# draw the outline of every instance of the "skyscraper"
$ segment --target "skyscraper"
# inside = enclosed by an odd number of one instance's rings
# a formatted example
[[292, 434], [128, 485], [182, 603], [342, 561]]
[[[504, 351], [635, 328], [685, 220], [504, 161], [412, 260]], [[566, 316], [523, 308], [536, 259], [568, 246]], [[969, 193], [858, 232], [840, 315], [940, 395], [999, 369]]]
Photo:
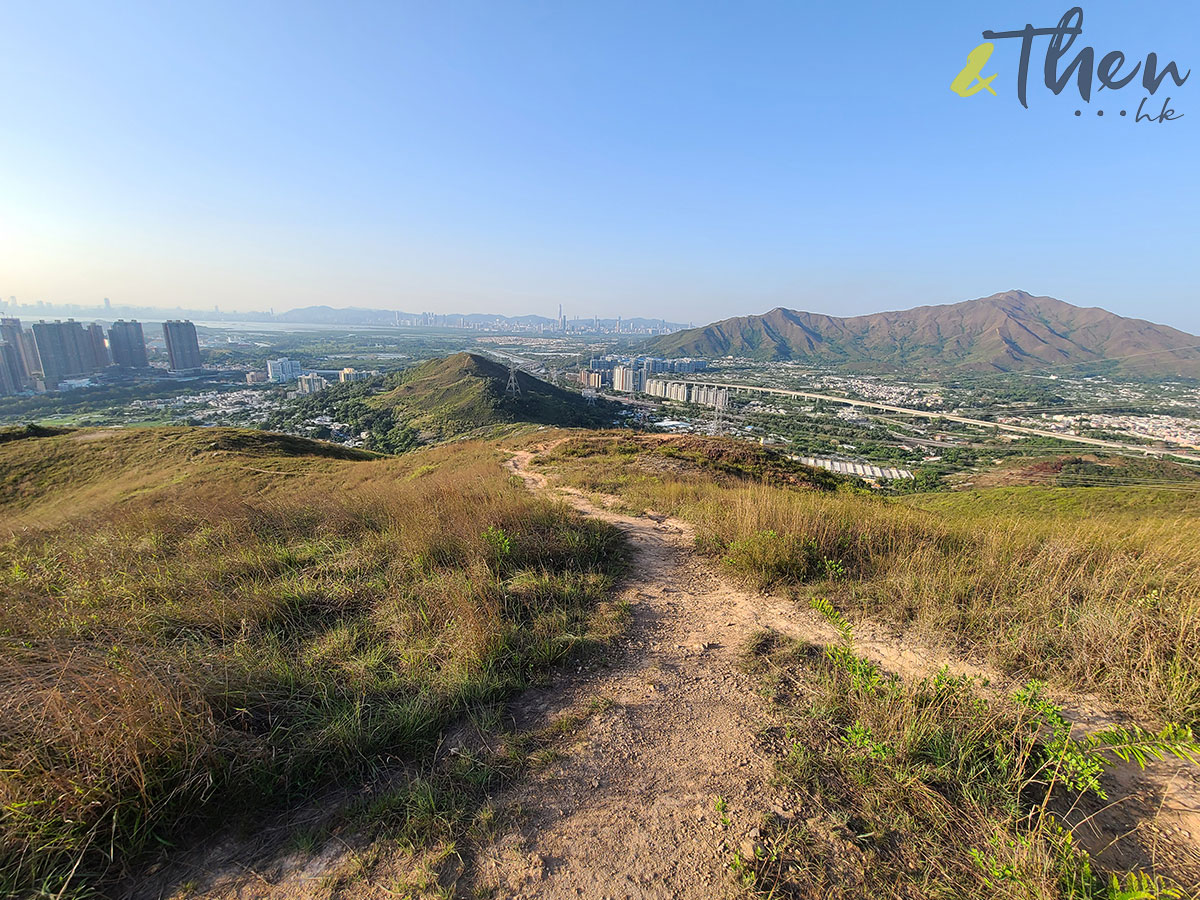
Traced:
[[171, 320], [163, 323], [163, 332], [169, 359], [170, 370], [178, 372], [193, 371], [202, 368], [202, 364], [195, 325], [189, 320]]
[[144, 335], [141, 323], [135, 320], [131, 321], [118, 320], [110, 326], [108, 338], [109, 348], [114, 364], [125, 368], [146, 368], [148, 364]]
[[10, 396], [21, 392], [25, 386], [25, 378], [22, 365], [17, 347], [7, 341], [0, 341], [0, 396]]
[[93, 323], [86, 328], [88, 350], [90, 351], [90, 371], [98, 371], [107, 367], [110, 363], [110, 355], [106, 344], [103, 326], [98, 323]]
[[80, 323], [70, 319], [66, 322], [57, 321], [53, 323], [41, 321], [32, 325], [38, 355], [47, 389], [53, 390], [64, 378], [91, 373], [103, 367], [105, 363], [97, 359], [98, 354], [93, 342], [93, 333], [90, 329], [86, 332]]
[[27, 357], [26, 345], [27, 341], [19, 318], [0, 318], [0, 342], [6, 342], [13, 346], [16, 353], [17, 361], [20, 371], [19, 381], [22, 387], [27, 386], [31, 381], [30, 377], [33, 372], [38, 370], [36, 359], [31, 362]]

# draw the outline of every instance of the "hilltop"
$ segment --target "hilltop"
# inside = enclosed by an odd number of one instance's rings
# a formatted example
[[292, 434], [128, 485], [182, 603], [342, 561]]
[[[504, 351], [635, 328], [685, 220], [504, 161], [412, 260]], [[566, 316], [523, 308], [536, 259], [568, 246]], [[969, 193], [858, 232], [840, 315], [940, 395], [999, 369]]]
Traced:
[[1080, 308], [1056, 299], [1016, 290], [964, 302], [844, 318], [776, 307], [766, 314], [732, 318], [659, 338], [646, 344], [646, 352], [664, 356], [741, 356], [764, 360], [793, 360], [860, 370], [1023, 371], [1059, 367], [1066, 371], [1122, 372], [1139, 375], [1200, 377], [1200, 337], [1138, 319], [1122, 317], [1099, 308]]
[[[1120, 752], [1200, 756], [1190, 733], [1164, 724], [1200, 725], [1196, 499], [1152, 488], [1025, 487], [892, 498], [875, 495], [770, 448], [697, 436], [522, 429], [498, 442], [462, 440], [388, 457], [280, 434], [217, 428], [31, 429], [0, 431], [0, 895], [306, 900], [472, 896], [578, 897], [947, 896], [1009, 898], [1014, 885], [988, 873], [1010, 871], [1025, 894], [1053, 900], [1118, 896], [1108, 875], [1136, 870], [1194, 885], [1200, 778], [1174, 762], [1123, 766]], [[411, 396], [463, 417], [477, 415], [478, 358], [421, 367]]]
[[562, 426], [600, 427], [612, 424], [614, 413], [611, 403], [603, 401], [591, 406], [581, 395], [565, 390], [522, 371], [516, 373], [521, 395], [514, 397], [505, 394], [510, 372], [506, 366], [478, 354], [462, 352], [445, 358], [430, 360], [405, 373], [398, 386], [371, 399], [371, 405], [392, 410], [395, 416], [426, 437], [446, 438], [490, 426], [521, 422]]

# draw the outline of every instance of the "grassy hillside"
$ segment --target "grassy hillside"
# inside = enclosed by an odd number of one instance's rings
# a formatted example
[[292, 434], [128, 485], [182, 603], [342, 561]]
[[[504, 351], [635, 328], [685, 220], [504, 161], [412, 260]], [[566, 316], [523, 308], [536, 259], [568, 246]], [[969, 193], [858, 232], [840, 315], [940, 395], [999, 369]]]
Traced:
[[407, 372], [397, 388], [372, 398], [370, 402], [377, 407], [393, 409], [399, 418], [426, 437], [445, 438], [491, 426], [519, 422], [564, 426], [601, 427], [612, 424], [614, 413], [608, 401], [591, 406], [580, 396], [519, 371], [517, 376], [521, 391], [516, 398], [505, 394], [510, 372], [507, 367], [477, 354], [459, 353], [446, 358], [432, 360]]
[[451, 717], [500, 697], [589, 636], [618, 560], [619, 540], [613, 529], [528, 494], [502, 471], [495, 448], [470, 442], [385, 459], [301, 439], [234, 430], [145, 429], [16, 436], [0, 444], [0, 765], [0, 895], [79, 896], [184, 829], [240, 821], [252, 827], [262, 810], [406, 761], [420, 761]]
[[[950, 640], [1018, 677], [1048, 679], [1061, 686], [1097, 692], [1142, 714], [1192, 725], [1200, 723], [1200, 516], [1196, 495], [1141, 488], [1011, 488], [889, 499], [850, 489], [802, 490], [743, 464], [741, 478], [717, 478], [703, 468], [664, 465], [664, 445], [640, 445], [615, 436], [569, 439], [534, 460], [568, 485], [619, 496], [627, 508], [677, 514], [697, 524], [699, 546], [728, 569], [758, 586], [789, 592], [802, 601], [824, 596], [845, 612], [887, 619], [933, 637]], [[710, 455], [754, 453], [725, 442], [711, 441]]]
[[731, 355], [767, 360], [787, 359], [873, 371], [1021, 371], [1067, 365], [1090, 371], [1120, 371], [1134, 374], [1200, 377], [1200, 354], [1195, 336], [1142, 320], [1122, 317], [1097, 308], [1082, 308], [1047, 297], [1035, 297], [1023, 291], [1012, 291], [970, 301], [844, 318], [779, 308], [762, 315], [737, 317], [657, 338], [645, 350], [656, 355], [713, 357]]

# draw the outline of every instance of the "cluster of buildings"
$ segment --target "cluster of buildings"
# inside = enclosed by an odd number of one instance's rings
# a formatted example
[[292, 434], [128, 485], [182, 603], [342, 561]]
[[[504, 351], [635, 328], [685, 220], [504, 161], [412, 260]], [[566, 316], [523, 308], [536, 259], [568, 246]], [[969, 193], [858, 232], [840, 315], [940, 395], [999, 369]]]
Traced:
[[1157, 414], [1110, 414], [1104, 413], [1082, 414], [1042, 414], [1038, 416], [1000, 416], [997, 421], [1007, 424], [1014, 424], [1070, 434], [1077, 434], [1080, 430], [1089, 428], [1114, 432], [1142, 439], [1200, 449], [1200, 423], [1196, 419]]
[[729, 390], [695, 383], [657, 379], [647, 379], [643, 392], [650, 395], [679, 402], [721, 408], [728, 408]]
[[[18, 318], [1, 318], [0, 323], [0, 396], [67, 389], [86, 382], [89, 377], [113, 368], [132, 371], [149, 368], [143, 325], [136, 321], [116, 320], [106, 329], [98, 322], [85, 325], [74, 320], [35, 323], [27, 331]], [[183, 374], [199, 372], [202, 364], [195, 326], [192, 322], [175, 320], [162, 323], [162, 328], [171, 372]]]
[[481, 332], [542, 334], [546, 335], [565, 334], [595, 334], [658, 335], [671, 333], [686, 326], [661, 320], [638, 318], [627, 320], [619, 316], [614, 319], [603, 319], [597, 316], [568, 319], [560, 303], [557, 317], [553, 319], [537, 316], [511, 317], [479, 314], [463, 315], [448, 315], [431, 313], [411, 314], [395, 313], [395, 325], [403, 327], [461, 329]]
[[588, 367], [580, 373], [581, 384], [586, 388], [599, 389], [610, 388], [615, 391], [629, 393], [648, 392], [647, 385], [659, 373], [690, 374], [705, 370], [707, 362], [700, 359], [665, 359], [650, 357], [628, 357], [608, 356], [600, 359], [592, 359]]
[[283, 357], [268, 361], [266, 373], [252, 372], [246, 375], [247, 384], [265, 383], [282, 384], [296, 382], [296, 389], [287, 393], [289, 399], [302, 395], [314, 394], [326, 389], [332, 382], [345, 383], [365, 380], [378, 373], [367, 371], [361, 371], [351, 367], [346, 367], [340, 370], [307, 370], [296, 360]]

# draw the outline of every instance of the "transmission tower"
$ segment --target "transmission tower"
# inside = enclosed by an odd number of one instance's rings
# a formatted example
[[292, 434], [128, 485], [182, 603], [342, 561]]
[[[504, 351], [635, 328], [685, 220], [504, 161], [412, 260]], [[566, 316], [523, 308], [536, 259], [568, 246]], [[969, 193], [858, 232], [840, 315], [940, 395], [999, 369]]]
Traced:
[[721, 436], [723, 429], [723, 414], [727, 399], [727, 392], [723, 390], [718, 392], [714, 398], [714, 412], [712, 421], [710, 427], [710, 434], [713, 436]]
[[506, 394], [515, 398], [521, 394], [521, 391], [517, 377], [517, 364], [511, 361], [509, 371], [509, 377], [505, 392]]

